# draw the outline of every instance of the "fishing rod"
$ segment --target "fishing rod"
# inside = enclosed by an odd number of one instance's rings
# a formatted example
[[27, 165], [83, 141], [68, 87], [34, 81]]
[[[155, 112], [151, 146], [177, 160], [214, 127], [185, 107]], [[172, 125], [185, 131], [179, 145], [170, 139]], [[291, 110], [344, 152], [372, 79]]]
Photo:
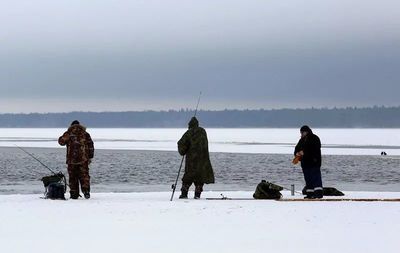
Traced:
[[21, 147], [20, 147], [16, 145], [15, 145], [17, 148], [21, 150], [28, 155], [34, 159], [38, 162], [44, 167], [48, 169], [49, 171], [55, 175], [57, 175], [57, 173], [56, 173], [50, 168], [45, 164], [42, 162], [37, 158], [33, 155]]
[[[21, 147], [15, 145], [17, 148], [21, 150], [28, 155], [34, 159], [38, 162], [44, 167], [50, 171], [53, 175], [59, 178], [59, 180], [63, 180], [64, 184], [64, 193], [65, 193], [67, 189], [67, 185], [69, 188], [69, 184], [67, 184], [65, 176], [61, 171], [58, 173], [55, 172], [45, 164], [42, 162], [32, 154], [27, 151]], [[46, 187], [47, 187], [45, 181], [43, 180], [47, 177], [42, 178], [43, 183], [44, 181], [45, 187]], [[46, 188], [46, 192], [47, 192], [47, 188]]]
[[202, 94], [202, 92], [200, 92], [199, 97], [197, 103], [196, 109], [195, 110], [194, 117], [198, 116], [197, 115], [198, 109], [200, 102]]
[[[185, 154], [182, 158], [181, 163], [179, 168], [177, 177], [175, 182], [176, 183], [172, 185], [172, 195], [170, 201], [173, 201], [174, 194], [176, 190], [176, 189], [180, 174], [183, 164], [185, 158]], [[196, 109], [195, 110], [194, 117], [196, 117], [202, 94], [202, 92], [200, 92], [199, 97], [197, 103]]]

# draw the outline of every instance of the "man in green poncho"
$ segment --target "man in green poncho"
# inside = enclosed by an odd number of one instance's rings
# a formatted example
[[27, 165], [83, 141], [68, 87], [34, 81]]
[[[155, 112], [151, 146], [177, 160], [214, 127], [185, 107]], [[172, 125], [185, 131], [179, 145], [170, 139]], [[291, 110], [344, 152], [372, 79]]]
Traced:
[[195, 199], [199, 199], [203, 190], [204, 184], [210, 184], [215, 182], [214, 174], [209, 155], [207, 133], [202, 127], [199, 127], [199, 123], [196, 117], [193, 117], [189, 123], [189, 129], [178, 142], [178, 150], [181, 156], [186, 155], [185, 168], [185, 172], [182, 181], [182, 185], [180, 198], [184, 199], [188, 198], [188, 192], [193, 182], [195, 186]]

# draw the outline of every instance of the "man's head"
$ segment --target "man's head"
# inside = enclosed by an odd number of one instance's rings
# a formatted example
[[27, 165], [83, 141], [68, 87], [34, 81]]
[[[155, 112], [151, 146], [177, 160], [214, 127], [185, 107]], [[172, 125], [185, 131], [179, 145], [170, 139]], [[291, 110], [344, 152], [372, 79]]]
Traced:
[[76, 125], [80, 125], [80, 122], [78, 120], [74, 120], [71, 124], [71, 126]]
[[189, 129], [197, 127], [199, 127], [199, 122], [196, 117], [192, 117], [189, 123], [188, 124]]
[[302, 138], [306, 136], [311, 133], [312, 133], [312, 131], [310, 127], [306, 125], [305, 125], [303, 126], [302, 126], [300, 130], [301, 136]]

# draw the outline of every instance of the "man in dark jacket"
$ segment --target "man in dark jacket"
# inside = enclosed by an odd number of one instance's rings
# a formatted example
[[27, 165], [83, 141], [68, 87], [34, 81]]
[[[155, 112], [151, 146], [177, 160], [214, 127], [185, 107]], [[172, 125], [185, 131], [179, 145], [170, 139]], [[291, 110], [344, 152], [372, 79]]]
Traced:
[[189, 123], [189, 129], [178, 142], [178, 150], [181, 156], [186, 155], [185, 168], [185, 172], [182, 181], [182, 186], [180, 198], [183, 199], [187, 198], [189, 189], [193, 182], [195, 186], [195, 199], [199, 199], [203, 190], [204, 184], [214, 183], [215, 181], [213, 169], [210, 160], [209, 155], [207, 134], [205, 129], [201, 128], [197, 119], [194, 116]]
[[301, 165], [306, 183], [306, 198], [323, 198], [323, 189], [321, 175], [321, 143], [319, 137], [313, 133], [309, 126], [304, 126], [300, 128], [301, 138], [295, 148], [294, 155], [301, 158]]
[[74, 120], [68, 130], [60, 137], [58, 141], [61, 146], [67, 146], [66, 162], [68, 166], [69, 181], [70, 193], [72, 199], [77, 199], [79, 196], [79, 184], [81, 185], [81, 189], [86, 199], [90, 199], [90, 184], [89, 165], [91, 161], [94, 156], [94, 145], [92, 140], [90, 134], [86, 132], [86, 128], [79, 123], [79, 121]]

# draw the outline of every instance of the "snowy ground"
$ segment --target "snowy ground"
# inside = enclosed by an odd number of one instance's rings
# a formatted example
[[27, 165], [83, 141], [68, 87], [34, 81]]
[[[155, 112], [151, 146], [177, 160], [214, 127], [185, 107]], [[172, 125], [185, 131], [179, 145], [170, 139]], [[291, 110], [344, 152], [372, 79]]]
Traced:
[[[75, 252], [136, 252], [140, 253], [151, 252], [214, 252], [218, 253], [251, 252], [324, 252], [361, 253], [374, 252], [399, 253], [398, 232], [400, 228], [400, 202], [286, 202], [246, 200], [242, 201], [179, 200], [169, 201], [170, 193], [163, 193], [110, 193], [94, 194], [90, 200], [53, 201], [40, 199], [38, 195], [0, 195], [0, 252]], [[400, 198], [400, 193], [359, 193], [351, 192], [346, 197], [368, 198], [372, 197], [387, 198]], [[228, 197], [251, 197], [251, 192], [223, 192]], [[219, 197], [220, 192], [205, 192], [203, 197]]]

